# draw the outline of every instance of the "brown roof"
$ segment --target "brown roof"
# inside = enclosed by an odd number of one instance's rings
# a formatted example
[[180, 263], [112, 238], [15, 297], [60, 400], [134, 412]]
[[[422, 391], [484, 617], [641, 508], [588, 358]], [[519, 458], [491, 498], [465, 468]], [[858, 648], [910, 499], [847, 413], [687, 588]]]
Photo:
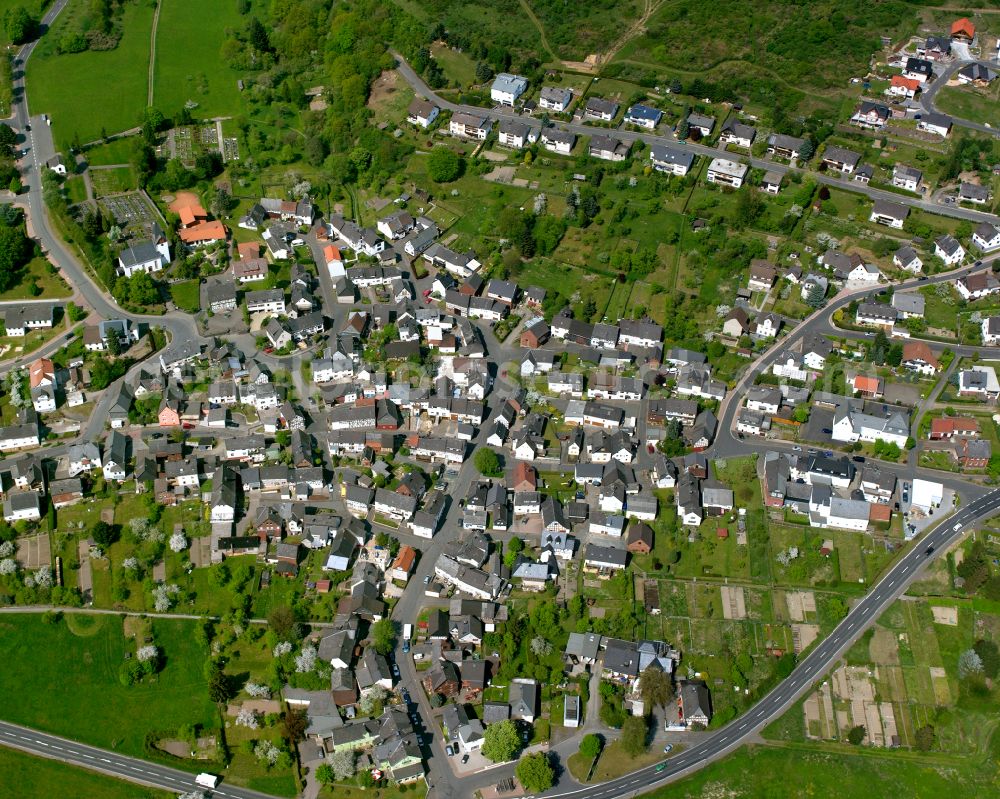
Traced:
[[225, 240], [227, 237], [227, 232], [223, 224], [218, 221], [209, 221], [186, 228], [181, 229], [178, 234], [182, 241], [186, 243], [190, 243], [206, 241]]
[[398, 554], [392, 566], [393, 569], [399, 568], [408, 573], [413, 569], [416, 558], [416, 550], [412, 547], [408, 545], [404, 545], [400, 549]]
[[922, 341], [912, 341], [904, 344], [902, 357], [903, 361], [916, 360], [921, 360], [938, 368], [940, 365], [938, 360], [934, 355], [928, 344]]

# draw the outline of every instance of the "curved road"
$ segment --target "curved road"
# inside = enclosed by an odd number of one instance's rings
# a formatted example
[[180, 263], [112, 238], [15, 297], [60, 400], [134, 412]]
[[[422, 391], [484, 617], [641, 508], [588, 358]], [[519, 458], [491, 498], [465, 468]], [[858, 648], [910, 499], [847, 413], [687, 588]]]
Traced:
[[[714, 158], [722, 156], [734, 158], [759, 169], [785, 174], [798, 172], [821, 184], [864, 195], [872, 200], [881, 199], [923, 210], [936, 214], [976, 222], [998, 223], [998, 217], [991, 213], [947, 205], [939, 205], [933, 202], [875, 188], [852, 180], [833, 177], [827, 173], [816, 172], [768, 160], [725, 152], [693, 142], [679, 142], [673, 135], [659, 135], [621, 129], [610, 130], [571, 122], [559, 122], [557, 127], [575, 134], [588, 136], [612, 134], [623, 141], [630, 143], [641, 140], [648, 145], [681, 147], [703, 157]], [[484, 115], [498, 121], [517, 121], [538, 124], [538, 120], [504, 108], [487, 108], [457, 104], [442, 98], [434, 92], [398, 53], [394, 53], [397, 70], [418, 96], [429, 100], [446, 110]]]
[[950, 65], [934, 79], [928, 87], [921, 92], [919, 103], [924, 112], [941, 113], [949, 117], [955, 125], [999, 137], [1000, 133], [997, 129], [1000, 124], [1000, 119], [992, 126], [957, 117], [938, 110], [935, 104], [935, 96], [959, 70], [968, 65], [978, 63], [995, 71], [999, 68], [997, 62], [985, 60], [961, 60]]

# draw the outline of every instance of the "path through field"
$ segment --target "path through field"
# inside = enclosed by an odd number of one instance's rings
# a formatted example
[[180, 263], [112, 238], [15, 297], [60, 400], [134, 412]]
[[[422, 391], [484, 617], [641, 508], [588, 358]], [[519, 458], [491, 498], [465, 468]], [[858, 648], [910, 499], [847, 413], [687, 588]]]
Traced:
[[147, 107], [153, 107], [156, 42], [157, 30], [161, 6], [161, 0], [157, 0], [156, 8], [154, 14], [151, 30], [150, 39], [150, 50], [148, 72]]

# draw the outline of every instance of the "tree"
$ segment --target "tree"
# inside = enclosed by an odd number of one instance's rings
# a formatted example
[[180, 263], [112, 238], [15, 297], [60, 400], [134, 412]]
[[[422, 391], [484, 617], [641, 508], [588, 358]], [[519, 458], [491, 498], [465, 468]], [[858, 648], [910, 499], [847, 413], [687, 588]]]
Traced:
[[929, 725], [924, 725], [916, 730], [915, 737], [915, 745], [918, 750], [926, 752], [932, 749], [935, 743], [935, 731], [933, 726]]
[[229, 681], [220, 665], [213, 661], [210, 670], [208, 682], [208, 687], [210, 699], [217, 704], [225, 704], [232, 697], [232, 693]]
[[984, 676], [990, 679], [994, 679], [1000, 671], [1000, 652], [996, 643], [992, 641], [983, 639], [978, 639], [973, 646], [973, 649], [979, 657], [982, 663]]
[[984, 672], [984, 665], [982, 660], [978, 653], [973, 649], [967, 649], [960, 653], [958, 660], [957, 669], [958, 675], [960, 679], [964, 679], [981, 676]]
[[372, 625], [371, 634], [375, 651], [384, 656], [390, 655], [395, 648], [396, 642], [396, 631], [395, 626], [391, 619], [387, 618], [383, 618]]
[[812, 156], [815, 150], [813, 143], [810, 139], [806, 138], [803, 142], [799, 149], [799, 160], [804, 162], [809, 160]]
[[867, 731], [863, 725], [858, 725], [851, 728], [847, 736], [848, 742], [856, 746], [860, 744], [864, 739]]
[[339, 780], [347, 780], [351, 778], [355, 775], [355, 752], [350, 749], [337, 751], [332, 757], [330, 761], [331, 769], [334, 777]]
[[251, 16], [247, 25], [247, 40], [253, 48], [261, 52], [269, 52], [271, 48], [268, 34], [265, 28], [262, 24], [255, 16]]
[[491, 449], [487, 447], [482, 447], [475, 452], [474, 463], [477, 469], [483, 476], [498, 477], [502, 475], [502, 471], [498, 455]]
[[581, 755], [592, 760], [597, 757], [601, 749], [601, 739], [595, 734], [591, 733], [584, 736], [581, 741], [579, 750]]
[[309, 722], [307, 714], [304, 709], [289, 709], [284, 714], [282, 722], [284, 737], [293, 745], [304, 739]]
[[657, 706], [664, 708], [672, 698], [671, 681], [669, 676], [660, 668], [651, 668], [647, 667], [640, 676], [640, 691], [645, 704], [650, 709]]
[[484, 735], [484, 742], [482, 748], [483, 755], [494, 762], [505, 762], [513, 759], [521, 747], [521, 740], [514, 722], [508, 719], [493, 723], [486, 728]]
[[292, 610], [289, 606], [281, 605], [274, 608], [269, 614], [267, 619], [269, 628], [275, 635], [279, 641], [287, 641], [299, 638], [298, 629], [298, 624]]
[[232, 198], [229, 192], [223, 187], [218, 187], [213, 194], [210, 204], [210, 210], [214, 216], [220, 218], [226, 215], [232, 206]]
[[69, 302], [66, 307], [66, 314], [72, 324], [85, 319], [88, 315], [88, 311], [73, 302]]
[[620, 740], [623, 751], [631, 757], [635, 758], [647, 750], [647, 744], [648, 726], [645, 717], [633, 716], [628, 716], [623, 723]]
[[443, 146], [434, 148], [428, 158], [428, 174], [434, 182], [443, 183], [454, 181], [461, 175], [463, 167], [463, 161], [457, 154], [448, 148]]
[[118, 540], [120, 531], [117, 526], [99, 520], [91, 529], [91, 536], [97, 545], [105, 550]]
[[324, 785], [331, 785], [336, 779], [332, 766], [328, 763], [323, 763], [316, 768], [315, 775], [317, 781]]
[[7, 290], [19, 281], [23, 267], [31, 259], [33, 252], [32, 244], [25, 234], [23, 225], [11, 226], [0, 226], [0, 290]]
[[539, 793], [547, 790], [554, 785], [554, 771], [547, 753], [537, 752], [532, 754], [521, 757], [515, 771], [518, 780], [526, 791], [533, 793]]
[[13, 44], [18, 45], [25, 43], [32, 38], [37, 26], [37, 22], [31, 15], [27, 9], [22, 6], [15, 6], [7, 11], [4, 21], [7, 36]]
[[481, 84], [490, 80], [493, 76], [493, 71], [487, 63], [483, 62], [478, 62], [476, 66], [475, 73], [476, 81]]

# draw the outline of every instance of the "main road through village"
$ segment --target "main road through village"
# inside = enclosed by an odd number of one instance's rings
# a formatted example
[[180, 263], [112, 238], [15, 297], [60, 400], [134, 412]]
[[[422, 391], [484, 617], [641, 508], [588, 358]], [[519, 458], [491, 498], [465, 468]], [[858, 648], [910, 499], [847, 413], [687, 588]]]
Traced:
[[[687, 775], [742, 745], [809, 691], [836, 661], [920, 573], [923, 566], [978, 523], [1000, 512], [1000, 492], [918, 468], [912, 460], [906, 465], [881, 464], [905, 480], [920, 475], [941, 481], [961, 499], [957, 511], [941, 521], [904, 553], [826, 638], [801, 660], [792, 673], [742, 716], [712, 734], [703, 736], [685, 750], [658, 766], [651, 766], [599, 785], [577, 787], [564, 771], [558, 785], [544, 796], [607, 799], [632, 796]], [[25, 64], [35, 45], [35, 41], [21, 48], [15, 60], [15, 109], [11, 124], [26, 135], [29, 154], [23, 164], [25, 192], [17, 201], [25, 208], [31, 233], [89, 306], [103, 317], [123, 316], [122, 311], [51, 228], [44, 207], [41, 182], [42, 167], [53, 152], [39, 151], [27, 126], [30, 119], [25, 82]], [[0, 721], [0, 744], [104, 773], [133, 782], [179, 792], [196, 788], [190, 773]], [[795, 325], [789, 334], [753, 362], [719, 409], [719, 435], [707, 454], [712, 457], [727, 457], [775, 449], [778, 445], [765, 442], [750, 443], [733, 434], [733, 425], [742, 394], [788, 344], [810, 333], [844, 335], [832, 325], [833, 313], [872, 289], [843, 290], [830, 304]], [[450, 767], [440, 735], [432, 735], [428, 748], [430, 796], [451, 799], [471, 797], [476, 790], [513, 774], [510, 763], [461, 777]], [[456, 534], [460, 512], [456, 501], [451, 505], [442, 532], [426, 546], [417, 573], [393, 611], [398, 622], [414, 618], [422, 600], [422, 578], [430, 573], [444, 543]], [[816, 180], [856, 192], [971, 221], [997, 221], [993, 215], [908, 198], [817, 174]], [[172, 341], [202, 341], [193, 318], [175, 311], [161, 316], [129, 317], [165, 329]], [[403, 682], [427, 719], [430, 711], [411, 662], [396, 651]], [[447, 102], [436, 96], [401, 58], [397, 69], [419, 94], [450, 110], [481, 111]], [[452, 495], [462, 497], [476, 475], [469, 459], [452, 482]], [[214, 795], [239, 799], [268, 799], [268, 795], [223, 783]], [[494, 362], [513, 360], [515, 355], [487, 333], [486, 338]], [[968, 267], [902, 285], [907, 287], [949, 280], [972, 270]], [[81, 437], [94, 438], [103, 428], [105, 403], [95, 411], [96, 423], [81, 431]], [[673, 138], [622, 132], [623, 139], [641, 139], [650, 144], [677, 143]], [[44, 15], [43, 32], [65, 6], [68, 0], [60, 0]], [[753, 165], [787, 172], [793, 168], [750, 159]], [[699, 145], [685, 144], [697, 154], [711, 156], [718, 152]], [[566, 129], [583, 134], [594, 132], [583, 125], [565, 124]], [[512, 112], [492, 111], [490, 115], [500, 119], [516, 117]]]

